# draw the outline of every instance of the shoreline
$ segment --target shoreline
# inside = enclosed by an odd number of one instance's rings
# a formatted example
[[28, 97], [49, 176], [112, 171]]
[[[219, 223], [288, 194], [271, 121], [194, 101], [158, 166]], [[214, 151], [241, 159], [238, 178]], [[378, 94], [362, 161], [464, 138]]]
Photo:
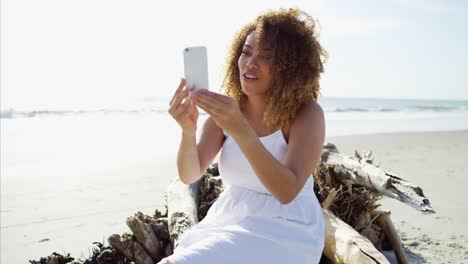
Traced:
[[427, 134], [448, 133], [454, 133], [467, 132], [468, 134], [468, 129], [461, 129], [440, 130], [428, 131], [410, 131], [412, 130], [404, 131], [380, 132], [358, 133], [354, 134], [338, 135], [326, 136], [326, 140], [324, 141], [327, 141], [327, 139], [332, 139], [348, 137], [352, 137], [373, 136], [384, 136], [388, 135], [409, 134]]

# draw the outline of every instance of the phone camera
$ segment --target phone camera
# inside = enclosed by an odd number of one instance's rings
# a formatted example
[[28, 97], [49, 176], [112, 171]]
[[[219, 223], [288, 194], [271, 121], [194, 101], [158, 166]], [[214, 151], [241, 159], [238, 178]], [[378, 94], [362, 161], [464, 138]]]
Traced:
[[188, 50], [190, 49], [186, 48], [185, 51], [188, 52]]

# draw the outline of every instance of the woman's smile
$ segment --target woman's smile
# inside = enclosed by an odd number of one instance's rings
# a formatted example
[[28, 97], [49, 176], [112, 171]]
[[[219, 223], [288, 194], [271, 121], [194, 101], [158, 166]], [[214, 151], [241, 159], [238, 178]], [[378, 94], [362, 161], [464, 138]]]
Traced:
[[243, 80], [246, 82], [253, 82], [258, 80], [258, 77], [256, 75], [249, 73], [244, 73], [243, 76]]

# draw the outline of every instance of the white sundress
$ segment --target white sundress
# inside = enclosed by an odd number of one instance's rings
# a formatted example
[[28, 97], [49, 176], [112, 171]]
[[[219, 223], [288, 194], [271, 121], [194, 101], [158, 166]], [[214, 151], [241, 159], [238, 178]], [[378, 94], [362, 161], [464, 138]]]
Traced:
[[[321, 257], [324, 245], [324, 226], [322, 210], [313, 189], [314, 180], [311, 174], [301, 191], [295, 199], [287, 204], [282, 204], [268, 191], [255, 174], [248, 161], [232, 137], [228, 136], [222, 147], [219, 162], [219, 170], [223, 180], [224, 190], [210, 208], [205, 218], [182, 235], [172, 255], [165, 258], [174, 264], [206, 264], [223, 263], [227, 264], [250, 263], [284, 264], [285, 263], [306, 264], [318, 263]], [[265, 147], [277, 160], [282, 161], [285, 155], [288, 146], [280, 129], [272, 134], [259, 138]]]

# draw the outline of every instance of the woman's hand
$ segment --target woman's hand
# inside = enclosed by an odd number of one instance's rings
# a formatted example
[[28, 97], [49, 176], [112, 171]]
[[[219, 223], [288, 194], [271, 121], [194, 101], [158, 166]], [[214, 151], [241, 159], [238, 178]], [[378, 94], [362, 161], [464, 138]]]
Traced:
[[199, 89], [191, 94], [190, 97], [195, 103], [198, 106], [208, 113], [214, 120], [217, 126], [221, 128], [232, 136], [239, 135], [247, 130], [250, 126], [248, 122], [240, 110], [238, 101], [231, 97], [216, 93], [203, 89]]
[[184, 88], [186, 81], [182, 78], [178, 88], [175, 92], [173, 97], [170, 102], [170, 107], [168, 111], [171, 116], [175, 119], [180, 126], [184, 132], [196, 134], [197, 122], [199, 114], [198, 110], [195, 105], [188, 97], [189, 93], [192, 89], [192, 87]]

